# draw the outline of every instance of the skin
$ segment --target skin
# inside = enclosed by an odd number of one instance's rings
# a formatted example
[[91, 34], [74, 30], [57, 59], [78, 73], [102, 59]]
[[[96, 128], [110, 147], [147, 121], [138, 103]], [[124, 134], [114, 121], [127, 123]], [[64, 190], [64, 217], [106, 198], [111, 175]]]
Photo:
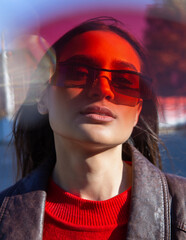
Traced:
[[[130, 136], [134, 127], [137, 123], [142, 106], [141, 102], [134, 107], [119, 104], [115, 99], [115, 95], [110, 88], [107, 77], [110, 79], [110, 72], [101, 73], [93, 88], [86, 90], [78, 88], [62, 88], [54, 86], [49, 86], [43, 94], [38, 105], [38, 111], [42, 114], [48, 113], [51, 127], [54, 133], [57, 161], [53, 173], [53, 179], [59, 186], [71, 193], [86, 199], [93, 200], [105, 200], [113, 197], [124, 191], [130, 187], [132, 183], [132, 178], [131, 167], [122, 160], [121, 155], [122, 145]], [[108, 31], [90, 31], [79, 35], [70, 40], [61, 54], [60, 61], [64, 61], [76, 55], [82, 55], [94, 60], [94, 66], [107, 69], [124, 69], [140, 71], [141, 66], [139, 56], [130, 44], [124, 39], [112, 32]], [[104, 118], [103, 116], [103, 121], [96, 115], [88, 117], [80, 114], [85, 109], [90, 106], [96, 106], [94, 105], [108, 108], [113, 113], [114, 117], [110, 119]], [[118, 63], [122, 61], [126, 64]]]

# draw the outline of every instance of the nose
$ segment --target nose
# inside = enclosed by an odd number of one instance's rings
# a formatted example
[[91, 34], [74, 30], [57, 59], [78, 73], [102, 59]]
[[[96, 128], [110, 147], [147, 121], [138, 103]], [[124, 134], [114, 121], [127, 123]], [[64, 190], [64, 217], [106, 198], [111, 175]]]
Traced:
[[113, 100], [114, 98], [114, 94], [112, 90], [111, 89], [109, 82], [110, 81], [108, 77], [104, 76], [98, 76], [94, 81], [92, 85], [88, 91], [88, 96], [91, 98], [95, 98], [99, 99], [106, 98], [108, 100]]

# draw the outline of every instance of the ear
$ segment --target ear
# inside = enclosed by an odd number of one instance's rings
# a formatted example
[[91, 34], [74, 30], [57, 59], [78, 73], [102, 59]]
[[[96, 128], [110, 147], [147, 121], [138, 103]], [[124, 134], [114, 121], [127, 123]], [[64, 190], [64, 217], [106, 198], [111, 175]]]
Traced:
[[42, 115], [48, 114], [48, 103], [47, 105], [48, 100], [47, 102], [48, 98], [47, 99], [48, 95], [48, 92], [47, 87], [42, 93], [37, 105], [38, 112]]
[[137, 125], [141, 111], [142, 110], [143, 100], [141, 99], [140, 98], [139, 102], [136, 107], [136, 112], [134, 124], [134, 127]]

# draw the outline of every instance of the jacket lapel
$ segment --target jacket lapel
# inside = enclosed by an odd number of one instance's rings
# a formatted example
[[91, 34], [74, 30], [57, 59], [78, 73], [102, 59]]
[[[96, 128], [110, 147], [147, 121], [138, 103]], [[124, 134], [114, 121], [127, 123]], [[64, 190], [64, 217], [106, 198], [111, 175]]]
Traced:
[[165, 223], [169, 219], [168, 192], [164, 174], [147, 160], [135, 149], [133, 149], [133, 181], [131, 201], [131, 210], [130, 217], [128, 225], [128, 231], [127, 240], [137, 239], [140, 240], [150, 239], [153, 240], [170, 239], [170, 233], [168, 224]]

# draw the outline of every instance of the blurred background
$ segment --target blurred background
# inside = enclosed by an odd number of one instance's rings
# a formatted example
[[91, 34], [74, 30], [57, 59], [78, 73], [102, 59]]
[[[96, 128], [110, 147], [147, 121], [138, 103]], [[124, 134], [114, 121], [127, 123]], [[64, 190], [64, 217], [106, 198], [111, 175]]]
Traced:
[[[147, 49], [152, 73], [153, 74], [160, 105], [159, 109], [160, 121], [160, 137], [164, 142], [169, 152], [170, 156], [168, 156], [165, 150], [161, 147], [161, 151], [164, 171], [180, 175], [186, 177], [186, 166], [185, 162], [186, 156], [186, 74], [186, 0], [121, 0], [91, 0], [87, 1], [83, 0], [67, 0], [69, 1], [55, 0], [51, 1], [45, 0], [32, 0], [32, 2], [21, 0], [1, 0], [0, 5], [0, 190], [2, 190], [15, 182], [16, 172], [16, 159], [13, 145], [9, 143], [11, 136], [12, 119], [16, 111], [23, 102], [28, 91], [32, 74], [41, 58], [48, 48], [64, 33], [74, 26], [87, 19], [99, 16], [111, 16], [116, 18], [124, 23], [125, 29], [132, 33], [143, 46]], [[51, 59], [56, 57], [51, 52]], [[33, 86], [37, 87], [37, 83], [32, 82]]]

